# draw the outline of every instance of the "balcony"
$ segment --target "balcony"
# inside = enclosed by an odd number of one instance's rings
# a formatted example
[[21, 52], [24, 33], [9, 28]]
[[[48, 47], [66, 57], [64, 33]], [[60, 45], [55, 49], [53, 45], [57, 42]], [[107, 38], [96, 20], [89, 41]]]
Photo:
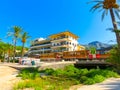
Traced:
[[59, 38], [51, 41], [52, 42], [56, 42], [67, 41], [72, 41], [68, 38]]
[[47, 51], [51, 51], [51, 49], [39, 49], [37, 50], [33, 50], [29, 51], [30, 53], [33, 52], [42, 52]]
[[47, 47], [52, 45], [50, 44], [43, 44], [45, 45], [41, 45], [31, 46], [31, 48], [35, 48], [44, 47], [48, 46]]
[[53, 48], [58, 48], [62, 47], [71, 48], [73, 46], [71, 45], [57, 45], [50, 47]]

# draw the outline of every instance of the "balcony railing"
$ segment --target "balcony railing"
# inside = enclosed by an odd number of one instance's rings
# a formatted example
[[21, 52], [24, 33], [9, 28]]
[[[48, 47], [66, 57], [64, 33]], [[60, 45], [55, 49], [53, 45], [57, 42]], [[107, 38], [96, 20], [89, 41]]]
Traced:
[[55, 39], [50, 42], [55, 42], [66, 41], [72, 41], [68, 38], [57, 38], [59, 39]]
[[63, 47], [72, 47], [72, 45], [66, 44], [62, 44], [64, 45], [58, 44], [60, 45], [55, 45], [50, 48], [52, 48]]
[[47, 51], [51, 51], [51, 49], [41, 49], [37, 50], [32, 50], [28, 52], [42, 52]]
[[46, 44], [42, 45], [39, 45], [31, 46], [31, 48], [43, 47], [47, 46], [51, 46], [51, 44]]

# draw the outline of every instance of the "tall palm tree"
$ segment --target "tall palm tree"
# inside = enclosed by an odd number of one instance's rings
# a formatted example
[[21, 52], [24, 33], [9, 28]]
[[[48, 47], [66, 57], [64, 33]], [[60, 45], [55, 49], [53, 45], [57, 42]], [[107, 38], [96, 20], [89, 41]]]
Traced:
[[119, 9], [118, 11], [119, 7], [119, 6], [116, 1], [117, 0], [95, 0], [90, 2], [95, 3], [96, 3], [91, 9], [90, 11], [97, 11], [95, 10], [103, 11], [102, 16], [102, 21], [104, 18], [104, 16], [108, 14], [108, 10], [110, 13], [110, 14], [112, 21], [113, 26], [117, 41], [118, 47], [119, 52], [120, 50], [120, 30], [118, 30], [117, 23], [116, 24], [115, 14], [120, 20], [119, 11], [118, 13]]
[[13, 46], [11, 44], [7, 43], [6, 47], [7, 45], [7, 52], [8, 58], [7, 56], [8, 62], [10, 62], [10, 58], [13, 54]]
[[29, 37], [30, 39], [30, 37], [27, 32], [24, 32], [21, 37], [21, 42], [23, 43], [21, 53], [21, 59], [23, 57], [24, 53], [24, 47], [26, 42]]
[[13, 53], [13, 61], [14, 63], [16, 52], [16, 46], [18, 38], [20, 38], [20, 33], [22, 32], [22, 28], [19, 26], [14, 26], [10, 29], [12, 29], [12, 32], [10, 32], [9, 31], [8, 36], [12, 36], [13, 38], [13, 45], [14, 43], [13, 51], [14, 55]]

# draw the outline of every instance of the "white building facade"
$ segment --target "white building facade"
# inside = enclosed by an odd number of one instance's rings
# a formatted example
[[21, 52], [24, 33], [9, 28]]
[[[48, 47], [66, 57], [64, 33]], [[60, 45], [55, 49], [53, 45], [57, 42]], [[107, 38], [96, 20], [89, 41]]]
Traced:
[[48, 39], [45, 39], [39, 38], [33, 41], [33, 43], [31, 45], [30, 49], [28, 53], [31, 55], [36, 54], [40, 55], [41, 54], [55, 52], [59, 52], [72, 51], [76, 51], [85, 49], [84, 47], [78, 44], [78, 36], [77, 36], [74, 34], [68, 31], [64, 31], [66, 32], [62, 32], [57, 34], [50, 35]]

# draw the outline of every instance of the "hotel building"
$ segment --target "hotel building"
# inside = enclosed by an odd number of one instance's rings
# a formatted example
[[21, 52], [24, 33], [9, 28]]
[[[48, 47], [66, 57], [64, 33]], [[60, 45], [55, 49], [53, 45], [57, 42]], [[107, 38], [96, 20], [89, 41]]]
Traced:
[[72, 51], [76, 51], [83, 50], [86, 48], [83, 46], [79, 45], [78, 40], [79, 37], [72, 33], [68, 31], [64, 31], [66, 32], [57, 33], [59, 34], [54, 34], [49, 36], [48, 39], [45, 39], [39, 38], [33, 41], [31, 45], [30, 49], [28, 53], [30, 55], [38, 55], [47, 53], [58, 52]]

